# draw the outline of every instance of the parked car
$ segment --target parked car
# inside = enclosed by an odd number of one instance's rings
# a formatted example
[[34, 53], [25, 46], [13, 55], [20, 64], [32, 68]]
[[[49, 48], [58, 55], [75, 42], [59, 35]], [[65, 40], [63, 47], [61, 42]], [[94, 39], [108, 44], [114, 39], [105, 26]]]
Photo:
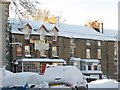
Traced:
[[78, 68], [74, 66], [57, 66], [55, 67], [51, 67], [46, 69], [44, 75], [44, 79], [48, 82], [49, 86], [49, 87], [60, 86], [60, 85], [72, 88], [82, 88], [87, 89], [87, 81], [86, 80]]
[[[43, 77], [39, 75], [39, 74], [31, 72], [23, 72], [19, 73], [14, 73], [8, 76], [8, 74], [3, 80], [3, 87], [4, 89], [1, 90], [8, 90], [6, 88], [16, 88], [14, 90], [17, 88], [17, 90], [23, 90], [24, 89], [25, 90], [25, 88], [48, 88], [49, 87], [47, 82], [42, 78]], [[9, 89], [11, 90], [13, 89]]]

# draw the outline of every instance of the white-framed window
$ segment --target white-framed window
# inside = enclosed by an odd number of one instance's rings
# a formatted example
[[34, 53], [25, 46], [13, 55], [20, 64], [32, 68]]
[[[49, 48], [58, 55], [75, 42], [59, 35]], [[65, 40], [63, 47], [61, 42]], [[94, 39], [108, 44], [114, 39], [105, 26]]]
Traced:
[[31, 28], [32, 27], [28, 24], [27, 23], [25, 27], [23, 27], [24, 37], [25, 40], [29, 40], [30, 38]]
[[114, 58], [117, 58], [117, 47], [114, 47]]
[[114, 42], [114, 47], [117, 47], [118, 45], [118, 43], [116, 42]]
[[86, 49], [86, 58], [90, 58], [90, 49]]
[[87, 68], [86, 67], [86, 63], [84, 62], [80, 62], [80, 70], [86, 70]]
[[101, 46], [101, 41], [98, 41], [98, 46]]
[[75, 51], [75, 47], [71, 48], [70, 47], [70, 51], [71, 57], [74, 56]]
[[95, 65], [93, 66], [94, 70], [98, 70], [97, 65]]
[[71, 57], [74, 56], [75, 50], [75, 40], [76, 39], [72, 38], [70, 40], [70, 51]]
[[118, 56], [118, 43], [116, 42], [114, 42], [114, 58], [116, 59]]
[[118, 64], [117, 60], [114, 61], [115, 69], [115, 74], [118, 74]]
[[41, 30], [40, 28], [39, 31], [38, 31], [40, 35], [40, 40], [43, 41], [45, 40], [45, 36], [47, 32], [42, 26]]
[[24, 34], [24, 38], [25, 40], [29, 40], [30, 38], [30, 34]]
[[101, 59], [101, 49], [98, 49], [97, 52], [98, 52], [97, 57], [98, 55], [98, 59]]
[[30, 52], [30, 45], [26, 45], [24, 46], [25, 52], [25, 57], [31, 57]]
[[114, 42], [114, 62], [115, 70], [115, 74], [118, 74], [118, 42]]
[[75, 45], [75, 39], [71, 38], [73, 39], [70, 39], [70, 45]]
[[53, 37], [52, 41], [57, 41], [58, 31], [55, 27], [50, 33], [51, 33]]
[[54, 57], [58, 57], [57, 47], [55, 46], [53, 46], [52, 49], [52, 56]]
[[92, 63], [91, 62], [87, 62], [88, 70], [92, 70]]
[[53, 36], [53, 41], [57, 41], [57, 36]]
[[86, 45], [90, 45], [90, 43], [91, 45], [90, 40], [86, 40]]
[[46, 50], [41, 50], [40, 53], [41, 58], [42, 57], [46, 57]]

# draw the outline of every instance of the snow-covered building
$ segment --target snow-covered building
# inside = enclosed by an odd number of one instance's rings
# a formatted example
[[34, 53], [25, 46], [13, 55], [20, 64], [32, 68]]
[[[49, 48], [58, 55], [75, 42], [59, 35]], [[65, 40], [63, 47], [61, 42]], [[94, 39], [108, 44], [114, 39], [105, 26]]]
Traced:
[[[103, 74], [105, 74], [110, 78], [117, 78], [118, 71], [117, 69], [118, 57], [117, 48], [118, 50], [117, 43], [117, 30], [115, 30], [103, 29], [103, 33], [100, 33], [91, 28], [90, 28], [86, 26], [77, 25], [61, 24], [60, 24], [58, 28], [56, 25], [38, 21], [24, 20], [19, 21], [18, 19], [10, 19], [10, 20], [12, 27], [12, 43], [13, 49], [13, 63], [17, 61], [18, 59], [29, 58], [41, 58], [60, 59], [64, 59], [68, 65], [71, 57], [75, 57], [83, 59], [98, 59], [101, 65], [101, 69], [103, 72]], [[17, 67], [17, 64], [14, 65]]]
[[87, 81], [88, 82], [95, 81], [93, 80], [103, 79], [102, 75], [103, 77], [103, 71], [102, 73], [101, 68], [100, 61], [97, 59], [84, 59], [72, 57], [70, 59], [70, 65], [76, 66], [82, 73], [85, 77]]

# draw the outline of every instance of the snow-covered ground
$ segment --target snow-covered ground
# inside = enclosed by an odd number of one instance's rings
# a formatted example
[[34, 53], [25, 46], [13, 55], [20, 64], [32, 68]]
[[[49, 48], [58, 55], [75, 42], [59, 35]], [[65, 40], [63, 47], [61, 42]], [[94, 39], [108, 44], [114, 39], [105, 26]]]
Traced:
[[93, 81], [89, 83], [88, 84], [88, 88], [119, 88], [120, 83], [117, 81], [113, 79], [104, 79], [100, 80]]

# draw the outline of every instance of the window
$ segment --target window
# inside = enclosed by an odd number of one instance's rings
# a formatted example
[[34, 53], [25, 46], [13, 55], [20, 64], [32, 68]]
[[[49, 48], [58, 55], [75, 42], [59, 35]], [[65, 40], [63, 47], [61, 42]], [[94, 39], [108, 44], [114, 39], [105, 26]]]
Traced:
[[28, 34], [24, 34], [24, 38], [25, 40], [29, 40], [30, 39], [30, 35]]
[[80, 62], [80, 70], [86, 70], [86, 63], [82, 62]]
[[30, 46], [29, 45], [25, 45], [25, 57], [30, 57], [31, 56], [30, 53]]
[[114, 63], [115, 67], [115, 74], [118, 74], [118, 64], [117, 59]]
[[70, 41], [70, 51], [71, 57], [74, 56], [75, 48], [75, 39], [71, 38]]
[[86, 58], [90, 58], [90, 49], [86, 49]]
[[74, 56], [75, 48], [70, 48], [71, 57]]
[[114, 47], [114, 58], [117, 58], [117, 47]]
[[88, 65], [88, 70], [91, 70], [91, 65]]
[[90, 45], [90, 40], [86, 40], [86, 45]]
[[27, 23], [25, 27], [23, 27], [24, 37], [25, 40], [29, 40], [30, 38], [31, 28], [32, 27], [28, 24]]
[[47, 32], [46, 31], [44, 28], [41, 28], [39, 31], [40, 36], [40, 40], [43, 41], [45, 40], [45, 36]]
[[57, 41], [57, 36], [53, 36], [53, 41]]
[[117, 59], [118, 49], [118, 45], [116, 41], [114, 44], [114, 58]]
[[40, 53], [41, 58], [42, 57], [46, 57], [46, 50], [41, 50]]
[[23, 62], [23, 71], [26, 72], [37, 72], [38, 74], [39, 70], [39, 63], [35, 62]]
[[98, 46], [101, 46], [101, 41], [98, 41]]
[[94, 70], [97, 70], [97, 65], [94, 65]]
[[16, 56], [22, 56], [22, 47], [18, 45], [16, 45]]
[[54, 57], [58, 56], [57, 51], [57, 47], [52, 47], [52, 56]]
[[87, 62], [88, 68], [88, 70], [92, 70], [92, 63], [91, 62]]
[[98, 59], [101, 59], [101, 49], [98, 49]]
[[117, 42], [114, 42], [114, 47], [117, 47], [118, 46]]
[[59, 31], [55, 26], [52, 31], [50, 33], [52, 34], [53, 38], [52, 40], [55, 41], [57, 41], [58, 31]]
[[70, 45], [75, 45], [75, 40], [74, 39], [70, 39]]

